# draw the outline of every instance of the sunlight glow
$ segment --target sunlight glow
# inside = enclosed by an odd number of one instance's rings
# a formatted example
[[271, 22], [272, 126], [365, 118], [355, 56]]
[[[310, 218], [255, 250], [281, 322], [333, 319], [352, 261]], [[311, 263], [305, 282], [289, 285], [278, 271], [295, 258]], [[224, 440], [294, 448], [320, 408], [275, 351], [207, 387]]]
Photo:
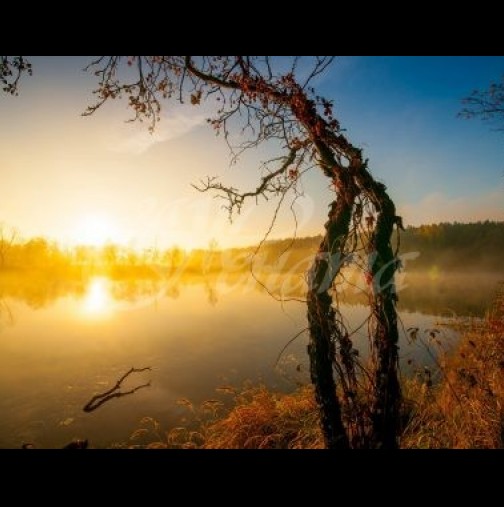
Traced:
[[104, 215], [96, 215], [88, 215], [82, 218], [76, 228], [74, 239], [75, 243], [101, 247], [108, 241], [117, 241], [118, 232], [117, 228], [111, 219]]
[[82, 308], [83, 314], [87, 317], [101, 317], [106, 316], [111, 312], [112, 308], [113, 299], [111, 296], [109, 289], [109, 280], [104, 277], [96, 277], [91, 280], [83, 301]]

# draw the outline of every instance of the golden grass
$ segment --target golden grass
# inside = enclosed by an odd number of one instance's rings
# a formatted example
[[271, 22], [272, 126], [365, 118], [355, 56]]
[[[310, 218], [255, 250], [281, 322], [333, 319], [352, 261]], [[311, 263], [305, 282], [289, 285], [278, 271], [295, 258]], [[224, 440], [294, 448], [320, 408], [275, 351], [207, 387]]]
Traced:
[[140, 421], [140, 427], [130, 436], [130, 441], [116, 447], [139, 448], [187, 448], [224, 449], [280, 449], [323, 448], [323, 441], [318, 422], [318, 414], [312, 390], [309, 386], [301, 388], [292, 394], [287, 395], [270, 391], [264, 386], [246, 387], [239, 393], [229, 386], [227, 394], [234, 394], [234, 401], [232, 409], [224, 411], [224, 404], [219, 400], [207, 400], [198, 407], [193, 406], [187, 399], [178, 400], [177, 404], [187, 410], [184, 426], [176, 427], [164, 433], [159, 423], [152, 418], [146, 417]]
[[322, 435], [318, 423], [318, 415], [312, 389], [305, 386], [292, 395], [283, 395], [269, 391], [264, 386], [247, 389], [237, 397], [237, 404], [225, 417], [207, 427], [204, 448], [259, 449], [272, 448], [276, 449], [287, 448], [295, 449], [306, 448], [319, 448], [323, 447]]

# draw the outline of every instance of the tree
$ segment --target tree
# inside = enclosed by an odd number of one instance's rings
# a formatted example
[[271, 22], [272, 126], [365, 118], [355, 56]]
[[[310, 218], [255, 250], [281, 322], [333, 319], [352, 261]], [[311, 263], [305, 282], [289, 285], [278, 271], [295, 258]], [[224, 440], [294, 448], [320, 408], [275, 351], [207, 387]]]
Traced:
[[479, 118], [483, 120], [495, 123], [498, 131], [504, 131], [504, 73], [500, 82], [491, 83], [487, 90], [475, 90], [467, 97], [461, 100], [465, 106], [458, 115], [464, 118]]
[[[300, 181], [311, 168], [319, 168], [328, 179], [334, 192], [322, 241], [308, 275], [308, 288], [306, 299], [310, 338], [308, 348], [311, 378], [314, 385], [326, 447], [330, 448], [367, 447], [396, 448], [401, 394], [398, 378], [398, 336], [394, 276], [398, 263], [391, 241], [393, 228], [401, 229], [402, 225], [384, 185], [373, 178], [361, 150], [349, 142], [333, 114], [333, 102], [316, 95], [310, 83], [332, 63], [332, 57], [315, 57], [308, 73], [298, 57], [274, 59], [270, 57], [236, 56], [193, 57], [189, 56], [111, 56], [98, 58], [87, 67], [98, 79], [95, 102], [83, 114], [91, 115], [107, 101], [125, 96], [134, 114], [132, 120], [148, 120], [151, 131], [158, 121], [163, 100], [187, 101], [196, 106], [205, 100], [216, 106], [216, 114], [207, 121], [218, 133], [222, 133], [231, 150], [233, 164], [243, 151], [272, 143], [281, 153], [278, 157], [263, 163], [257, 188], [244, 192], [210, 177], [195, 187], [202, 192], [211, 191], [224, 198], [230, 219], [240, 212], [245, 202], [276, 197], [278, 202], [276, 213], [289, 193], [297, 198]], [[343, 267], [349, 264], [355, 265], [364, 271], [369, 288], [369, 325], [372, 374], [362, 378], [358, 373], [362, 367], [352, 341], [353, 335], [345, 326], [338, 304], [336, 280], [343, 276]], [[359, 394], [363, 378], [367, 379], [371, 394], [371, 403], [363, 403]], [[11, 78], [6, 90], [12, 93], [15, 71], [24, 70], [18, 60], [13, 60]], [[232, 133], [240, 129], [241, 142], [234, 144]], [[4, 78], [10, 61], [2, 60]], [[367, 263], [363, 266], [359, 259], [363, 256]]]

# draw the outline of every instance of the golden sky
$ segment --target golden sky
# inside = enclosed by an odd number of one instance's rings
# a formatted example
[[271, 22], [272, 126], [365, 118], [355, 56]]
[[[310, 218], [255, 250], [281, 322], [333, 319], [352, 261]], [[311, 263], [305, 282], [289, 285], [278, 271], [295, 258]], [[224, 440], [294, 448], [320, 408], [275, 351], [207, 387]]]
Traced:
[[[206, 176], [220, 175], [223, 181], [245, 190], [256, 188], [258, 180], [257, 163], [276, 154], [264, 151], [249, 154], [239, 166], [229, 167], [229, 154], [223, 139], [216, 137], [205, 121], [209, 112], [207, 106], [173, 106], [163, 112], [163, 118], [153, 136], [148, 133], [146, 125], [125, 122], [129, 115], [124, 103], [108, 105], [91, 117], [81, 117], [81, 113], [91, 101], [93, 77], [81, 71], [88, 59], [79, 57], [34, 58], [34, 76], [23, 81], [19, 97], [0, 96], [0, 224], [16, 228], [24, 238], [43, 235], [65, 244], [115, 242], [140, 248], [152, 246], [164, 247], [177, 244], [186, 248], [206, 247], [213, 238], [223, 247], [257, 243], [267, 229], [274, 209], [274, 203], [250, 204], [233, 224], [229, 224], [226, 211], [220, 209], [222, 202], [207, 194], [200, 194], [189, 185]], [[365, 147], [371, 154], [371, 168], [375, 164], [377, 177], [386, 181], [401, 213], [406, 214], [405, 223], [413, 224], [448, 220], [471, 221], [489, 218], [504, 221], [502, 184], [494, 151], [490, 159], [492, 172], [484, 186], [466, 180], [473, 193], [468, 201], [466, 190], [452, 191], [445, 181], [436, 182], [436, 171], [422, 175], [415, 169], [426, 163], [396, 142], [383, 149], [384, 140], [374, 142], [370, 139]], [[319, 172], [313, 170], [304, 181], [305, 196], [295, 205], [299, 223], [298, 235], [311, 235], [321, 232], [330, 199], [327, 183]], [[294, 232], [294, 221], [287, 202], [271, 237], [288, 237]], [[366, 132], [355, 127], [357, 141], [366, 141]], [[488, 132], [474, 123], [468, 128]], [[453, 145], [448, 145], [446, 153], [455, 153]], [[389, 128], [395, 131], [400, 127], [393, 125]], [[417, 121], [411, 128], [419, 129]]]
[[[200, 194], [189, 185], [208, 175], [221, 175], [230, 182], [237, 173], [242, 186], [254, 187], [258, 182], [253, 157], [240, 169], [230, 169], [228, 149], [222, 139], [217, 138], [204, 122], [209, 113], [202, 108], [174, 106], [165, 115], [153, 135], [149, 134], [145, 125], [125, 122], [129, 114], [122, 103], [108, 106], [91, 117], [80, 116], [91, 96], [82, 90], [88, 82], [85, 75], [78, 75], [79, 65], [68, 68], [68, 76], [74, 74], [83, 79], [74, 88], [50, 75], [35, 76], [24, 83], [19, 97], [0, 97], [0, 105], [9, 119], [8, 124], [2, 122], [0, 142], [0, 179], [3, 197], [0, 203], [0, 221], [17, 229], [23, 237], [44, 235], [65, 244], [117, 242], [138, 247], [180, 245], [187, 248], [206, 247], [213, 238], [222, 246], [254, 244], [267, 229], [273, 208], [270, 204], [248, 206], [231, 226], [225, 211], [220, 209], [222, 203], [209, 194]], [[294, 224], [289, 210], [280, 217], [276, 235], [291, 235]], [[311, 214], [314, 203], [308, 198], [299, 207], [301, 223], [304, 215]], [[316, 233], [316, 223], [314, 228], [303, 226], [304, 233]]]

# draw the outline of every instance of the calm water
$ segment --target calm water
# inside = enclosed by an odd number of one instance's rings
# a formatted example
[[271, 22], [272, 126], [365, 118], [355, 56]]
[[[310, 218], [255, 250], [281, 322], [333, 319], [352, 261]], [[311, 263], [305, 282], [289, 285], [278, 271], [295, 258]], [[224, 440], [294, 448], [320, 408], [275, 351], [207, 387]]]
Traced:
[[[74, 437], [89, 438], [93, 447], [106, 447], [129, 438], [143, 416], [151, 416], [169, 427], [177, 424], [185, 409], [175, 403], [182, 397], [197, 403], [209, 398], [219, 398], [214, 389], [223, 384], [241, 385], [244, 380], [262, 381], [271, 387], [287, 391], [296, 388], [296, 382], [307, 381], [306, 332], [288, 347], [278, 365], [274, 368], [278, 354], [287, 341], [306, 326], [304, 304], [293, 302], [282, 306], [263, 291], [214, 281], [192, 282], [169, 288], [146, 283], [138, 284], [112, 282], [104, 278], [94, 278], [78, 290], [56, 291], [48, 298], [34, 298], [4, 296], [0, 304], [0, 448], [19, 448], [23, 442], [33, 442], [38, 447], [61, 447]], [[415, 305], [403, 307], [401, 315], [405, 328], [418, 325], [422, 330], [435, 327], [439, 313], [449, 314], [458, 303], [468, 303], [459, 290], [434, 291], [438, 311], [420, 311], [418, 287], [411, 287], [403, 299], [413, 298]], [[93, 412], [87, 414], [81, 409], [94, 394], [105, 391], [132, 366], [139, 367], [152, 366], [152, 371], [132, 375], [124, 385], [123, 390], [150, 380], [153, 385], [130, 396], [112, 400]], [[406, 360], [413, 357], [417, 365], [430, 361], [429, 354], [417, 343], [415, 347], [408, 346], [403, 335], [401, 349], [405, 371]], [[344, 308], [349, 328], [355, 328], [367, 318], [366, 308], [355, 303]], [[443, 329], [442, 338], [447, 343], [454, 340], [453, 331]], [[366, 339], [361, 333], [357, 341]]]

